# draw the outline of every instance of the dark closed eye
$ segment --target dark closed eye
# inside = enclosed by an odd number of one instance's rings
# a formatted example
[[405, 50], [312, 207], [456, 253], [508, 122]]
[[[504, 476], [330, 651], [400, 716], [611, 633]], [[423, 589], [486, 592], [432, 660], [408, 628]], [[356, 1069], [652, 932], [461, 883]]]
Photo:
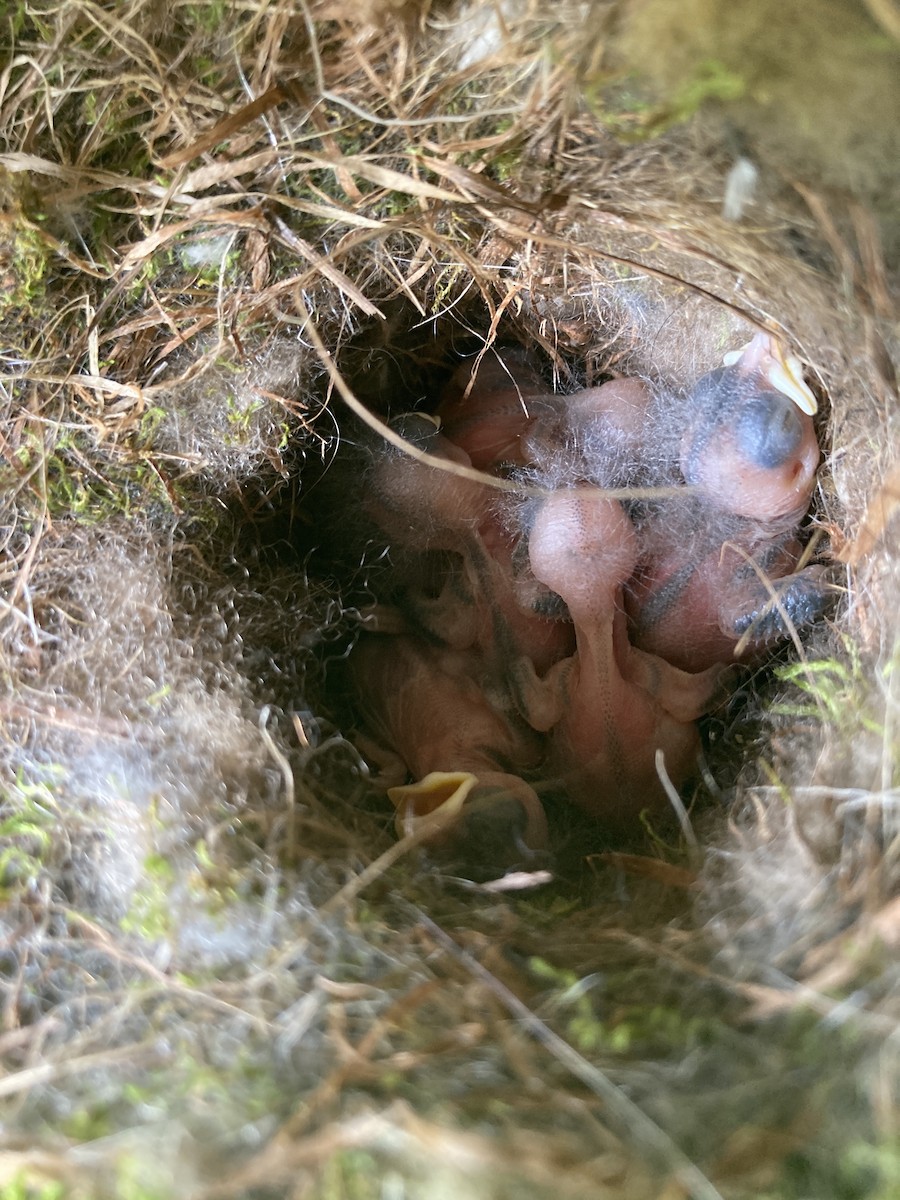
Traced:
[[795, 404], [788, 398], [776, 392], [760, 392], [742, 406], [736, 428], [736, 440], [738, 448], [746, 459], [761, 468], [772, 469], [782, 466], [796, 453], [803, 439], [804, 431], [801, 416]]
[[428, 414], [411, 411], [394, 416], [390, 422], [390, 427], [412, 444], [421, 450], [430, 451], [437, 440], [440, 430], [440, 424], [436, 419]]

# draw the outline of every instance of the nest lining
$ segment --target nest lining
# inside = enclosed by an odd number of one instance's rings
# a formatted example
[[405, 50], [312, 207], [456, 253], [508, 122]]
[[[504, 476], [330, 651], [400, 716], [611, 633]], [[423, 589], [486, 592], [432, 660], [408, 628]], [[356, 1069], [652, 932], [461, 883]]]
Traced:
[[[225, 131], [215, 80], [167, 112], [195, 153], [230, 143], [164, 191], [137, 173], [110, 178], [115, 121], [80, 141], [76, 94], [54, 93], [57, 130], [45, 129], [40, 171], [66, 189], [49, 222], [69, 256], [46, 291], [61, 312], [76, 294], [98, 326], [56, 319], [40, 330], [21, 301], [8, 324], [19, 362], [6, 386], [9, 569], [4, 650], [11, 1020], [12, 1116], [76, 1194], [86, 1173], [115, 1195], [119, 1168], [100, 1138], [130, 1128], [144, 1169], [165, 1129], [182, 1128], [185, 1144], [161, 1156], [162, 1189], [186, 1195], [200, 1178], [224, 1195], [266, 1186], [317, 1189], [329, 1164], [358, 1147], [416, 1181], [422, 1146], [435, 1144], [447, 1174], [491, 1196], [510, 1183], [556, 1194], [563, 1165], [573, 1194], [649, 1195], [648, 1168], [685, 1181], [685, 1162], [671, 1143], [576, 1094], [559, 1063], [507, 1031], [500, 990], [480, 990], [468, 960], [429, 939], [423, 907], [616, 1082], [726, 1191], [740, 1167], [739, 1138], [776, 1105], [775, 1087], [724, 1126], [724, 1149], [710, 1147], [718, 1090], [689, 1083], [711, 1070], [729, 1097], [763, 1078], [740, 1063], [770, 1038], [769, 1075], [803, 1057], [803, 1036], [788, 1029], [803, 996], [812, 1017], [844, 1020], [828, 990], [850, 992], [864, 975], [868, 1000], [847, 1019], [861, 1045], [845, 1052], [853, 1104], [833, 1082], [784, 1089], [777, 1121], [791, 1131], [772, 1163], [803, 1147], [811, 1179], [837, 1114], [860, 1140], [886, 1113], [897, 980], [884, 952], [892, 943], [895, 626], [887, 599], [896, 587], [889, 504], [877, 505], [896, 439], [877, 303], [847, 306], [839, 281], [820, 272], [837, 244], [799, 204], [762, 204], [739, 230], [717, 217], [722, 172], [687, 133], [628, 148], [571, 101], [569, 66], [546, 73], [538, 44], [550, 28], [566, 47], [580, 34], [529, 7], [505, 6], [482, 58], [467, 63], [427, 11], [369, 27], [337, 9], [314, 10], [316, 43], [299, 14], [281, 8], [265, 27], [254, 9], [240, 45], [257, 97], [282, 84], [262, 48], [276, 46], [287, 82], [313, 67], [323, 104], [283, 95], [262, 124]], [[390, 875], [363, 867], [393, 850], [384, 811], [370, 796], [358, 757], [328, 713], [328, 682], [379, 577], [364, 553], [321, 569], [305, 558], [325, 523], [346, 530], [357, 520], [351, 482], [338, 502], [339, 470], [326, 470], [336, 439], [362, 440], [341, 409], [337, 378], [376, 414], [429, 397], [461, 353], [496, 338], [537, 345], [553, 383], [567, 391], [614, 368], [685, 386], [744, 338], [747, 318], [785, 328], [829, 407], [818, 519], [856, 568], [839, 626], [806, 653], [827, 667], [768, 686], [782, 709], [749, 744], [730, 834], [715, 809], [698, 819], [708, 859], [700, 882], [666, 849], [564, 871], [557, 900], [460, 894], [403, 859]], [[177, 35], [143, 30], [120, 42], [164, 93], [161, 61], [178, 73]], [[80, 206], [123, 207], [121, 256], [110, 270]], [[30, 84], [20, 75], [6, 167], [21, 181]], [[769, 1020], [765, 1035], [723, 1033], [712, 1015], [723, 1002]], [[820, 1141], [784, 1116], [791, 1102], [825, 1113]], [[550, 1086], [529, 1108], [508, 1101], [533, 1076]], [[11, 187], [19, 227], [34, 232], [30, 198]], [[706, 1039], [714, 1046], [694, 1076], [678, 1065]], [[691, 1029], [672, 1014], [699, 1003], [707, 1025]], [[121, 73], [111, 60], [101, 97], [121, 95]], [[700, 920], [689, 918], [684, 879], [700, 889]], [[74, 64], [94, 35], [75, 17]], [[412, 113], [449, 115], [433, 127], [401, 124]], [[206, 1113], [189, 1096], [202, 1078], [211, 1081]], [[746, 707], [721, 732], [747, 738]], [[15, 1149], [30, 1180], [47, 1162]], [[242, 1172], [228, 1181], [215, 1157], [226, 1151]], [[165, 123], [137, 135], [159, 153]], [[395, 1074], [411, 1070], [416, 1087], [397, 1096]], [[426, 1084], [439, 1066], [450, 1090]], [[59, 1131], [89, 1149], [61, 1148]]]

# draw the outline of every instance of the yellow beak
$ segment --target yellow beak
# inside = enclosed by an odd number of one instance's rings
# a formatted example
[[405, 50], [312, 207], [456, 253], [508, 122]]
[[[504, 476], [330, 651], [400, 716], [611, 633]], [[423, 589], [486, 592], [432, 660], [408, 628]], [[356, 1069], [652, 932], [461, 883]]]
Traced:
[[444, 772], [436, 771], [430, 773], [417, 782], [388, 789], [388, 796], [396, 809], [395, 825], [400, 836], [407, 836], [419, 832], [426, 825], [431, 826], [436, 834], [450, 826], [459, 815], [468, 796], [478, 782], [478, 776], [468, 772]]
[[784, 347], [770, 334], [760, 332], [745, 346], [724, 356], [723, 362], [727, 367], [739, 364], [747, 371], [758, 370], [774, 389], [790, 398], [807, 415], [813, 416], [817, 411], [817, 403], [814, 395], [802, 377], [802, 365], [797, 357], [785, 351]]

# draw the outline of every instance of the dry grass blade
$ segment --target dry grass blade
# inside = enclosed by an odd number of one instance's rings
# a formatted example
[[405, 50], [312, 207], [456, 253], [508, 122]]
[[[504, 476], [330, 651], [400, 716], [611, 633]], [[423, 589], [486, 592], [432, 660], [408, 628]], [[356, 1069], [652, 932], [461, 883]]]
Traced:
[[423, 912], [416, 912], [416, 917], [437, 941], [495, 994], [512, 1016], [577, 1078], [606, 1103], [615, 1125], [639, 1146], [641, 1152], [656, 1160], [669, 1171], [690, 1196], [702, 1200], [722, 1200], [721, 1194], [694, 1164], [687, 1159], [665, 1133], [606, 1076], [556, 1033], [467, 951], [459, 946], [433, 921]]
[[121, 1063], [132, 1065], [142, 1065], [160, 1060], [160, 1049], [155, 1039], [150, 1039], [145, 1045], [131, 1045], [70, 1058], [62, 1062], [47, 1062], [8, 1075], [0, 1081], [0, 1098], [28, 1092], [43, 1084], [59, 1081], [71, 1076], [101, 1069], [110, 1069]]
[[194, 141], [191, 145], [161, 157], [158, 164], [162, 169], [170, 170], [181, 166], [230, 138], [244, 127], [290, 97], [288, 91], [280, 85], [275, 84], [253, 100], [221, 120], [207, 133]]
[[[895, 3], [834, 0], [824, 25], [803, 0], [760, 0], [751, 13], [719, 0], [577, 4], [287, 0], [183, 3], [18, 0], [0, 22], [0, 922], [3, 926], [0, 1190], [31, 1195], [214, 1197], [532, 1196], [537, 1200], [894, 1195], [899, 1172], [896, 1145], [898, 803], [897, 444], [895, 295], [900, 234], [884, 200], [893, 193]], [[495, 861], [437, 861], [428, 825], [395, 842], [381, 781], [417, 774], [371, 735], [349, 657], [364, 639], [426, 638], [436, 654], [473, 634], [440, 621], [478, 583], [457, 539], [433, 549], [426, 493], [416, 499], [408, 549], [378, 526], [375, 473], [407, 456], [485, 487], [484, 521], [527, 560], [528, 520], [579, 459], [591, 480], [667, 485], [608, 488], [641, 536], [681, 497], [679, 405], [756, 328], [789, 339], [816, 391], [823, 463], [805, 553], [852, 566], [841, 609], [745, 675], [705, 723], [702, 781], [675, 795], [679, 822], [646, 817], [626, 840], [578, 814], [546, 740], [523, 769], [550, 818], [552, 859], [522, 858], [512, 829]], [[630, 376], [650, 382], [658, 416], [635, 465], [624, 450], [605, 475], [589, 463], [587, 427], [561, 432], [558, 461], [486, 474], [427, 452], [398, 434], [398, 413], [434, 413], [463, 359], [491, 365], [526, 349], [547, 397]], [[478, 613], [498, 659], [471, 676], [519, 729], [516, 621], [533, 621], [572, 651], [565, 609], [537, 613], [524, 563], [514, 560], [509, 611]], [[721, 211], [735, 156], [753, 159], [756, 191], [729, 222]], [[882, 81], [878, 121], [849, 109]], [[671, 521], [687, 562], [703, 539]], [[840, 78], [839, 63], [864, 61], [864, 79]], [[793, 108], [789, 87], [808, 88], [813, 108]]]
[[890, 470], [869, 503], [860, 529], [848, 552], [846, 560], [851, 566], [858, 567], [872, 554], [879, 541], [887, 535], [890, 526], [900, 508], [900, 462]]

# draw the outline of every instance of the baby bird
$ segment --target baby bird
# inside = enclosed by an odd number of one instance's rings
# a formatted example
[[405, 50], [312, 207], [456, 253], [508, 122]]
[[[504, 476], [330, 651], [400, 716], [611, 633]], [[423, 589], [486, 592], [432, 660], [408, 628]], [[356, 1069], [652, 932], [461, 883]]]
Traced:
[[546, 396], [546, 387], [531, 362], [529, 355], [521, 348], [507, 348], [502, 351], [464, 362], [456, 371], [442, 393], [437, 412], [443, 434], [464, 452], [473, 466], [490, 473], [505, 465], [526, 465], [527, 455], [523, 441], [534, 423], [538, 410], [533, 402]]
[[679, 450], [681, 474], [689, 489], [650, 508], [639, 522], [642, 552], [625, 597], [633, 643], [685, 670], [701, 671], [717, 662], [734, 662], [736, 646], [743, 641], [742, 660], [752, 658], [789, 633], [787, 622], [804, 625], [822, 614], [830, 601], [821, 566], [795, 570], [802, 550], [795, 531], [810, 503], [820, 456], [812, 418], [817, 405], [796, 364], [769, 334], [759, 332], [744, 350], [728, 357], [726, 365], [702, 377], [688, 398]]
[[[406, 554], [405, 580], [396, 601], [424, 635], [457, 649], [476, 649], [489, 669], [501, 676], [508, 662], [524, 654], [542, 670], [571, 650], [573, 639], [569, 625], [542, 611], [534, 602], [517, 555], [517, 540], [503, 514], [503, 502], [489, 485], [416, 460], [404, 454], [382, 454], [371, 476], [370, 511], [394, 545]], [[420, 448], [449, 465], [473, 466], [469, 454], [424, 417], [405, 418], [402, 431]], [[435, 552], [439, 571], [435, 579]]]
[[[433, 836], [446, 842], [450, 830], [473, 832], [485, 801], [493, 801], [489, 840], [520, 850], [542, 846], [546, 831], [541, 803], [523, 775], [560, 781], [575, 801], [609, 823], [623, 823], [666, 798], [656, 767], [660, 750], [670, 779], [679, 787], [692, 775], [699, 741], [696, 719], [709, 710], [724, 670], [737, 657], [747, 661], [825, 608], [821, 567], [797, 570], [801, 549], [796, 529], [810, 502], [820, 455], [812, 421], [816, 403], [794, 360], [771, 335], [760, 333], [679, 401], [639, 379], [619, 378], [565, 397], [549, 394], [524, 350], [505, 351], [459, 368], [440, 401], [436, 418], [408, 417], [403, 430], [414, 443], [448, 465], [477, 469], [521, 485], [529, 500], [504, 499], [486, 482], [391, 452], [382, 456], [372, 472], [369, 511], [406, 558], [404, 581], [394, 596], [408, 620], [407, 634], [364, 639], [353, 658], [356, 681], [381, 707], [373, 721], [415, 780], [391, 791], [401, 827], [409, 831], [438, 809], [453, 819]], [[616, 498], [607, 489], [666, 488], [662, 499]]]
[[376, 738], [380, 748], [399, 756], [414, 782], [387, 789], [395, 808], [397, 829], [402, 835], [420, 831], [423, 823], [432, 822], [429, 844], [453, 853], [468, 843], [470, 858], [477, 853], [491, 868], [526, 862], [547, 845], [545, 812], [534, 790], [521, 776], [539, 767], [544, 755], [542, 739], [522, 722], [503, 713], [478, 653], [435, 646], [410, 635], [365, 635], [348, 663], [357, 695], [364, 697], [368, 733]]
[[557, 490], [540, 509], [529, 538], [529, 555], [535, 576], [564, 598], [577, 636], [575, 655], [556, 664], [542, 680], [534, 679], [535, 701], [528, 716], [532, 724], [551, 733], [551, 763], [578, 804], [612, 824], [622, 824], [646, 807], [657, 807], [666, 800], [656, 767], [656, 752], [662, 750], [669, 777], [680, 786], [692, 772], [699, 740], [695, 719], [705, 712], [715, 688], [718, 670], [690, 675], [630, 645], [622, 601], [624, 585], [634, 571], [639, 549], [637, 534], [622, 505], [593, 488], [572, 488]]

